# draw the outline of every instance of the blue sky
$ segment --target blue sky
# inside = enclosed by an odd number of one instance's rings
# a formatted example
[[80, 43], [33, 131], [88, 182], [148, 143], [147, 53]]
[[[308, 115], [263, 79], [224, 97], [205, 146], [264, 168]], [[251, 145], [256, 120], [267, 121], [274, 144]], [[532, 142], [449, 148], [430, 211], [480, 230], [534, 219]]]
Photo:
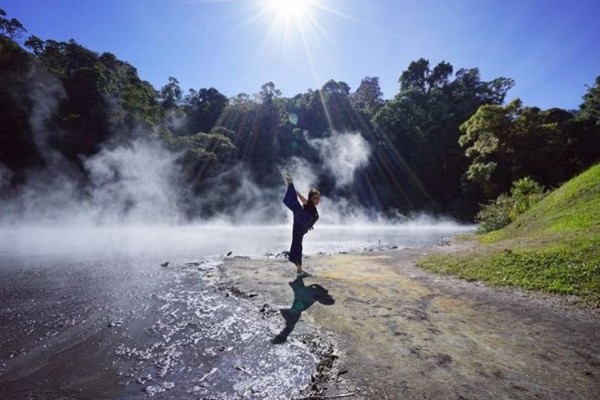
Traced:
[[478, 67], [485, 81], [501, 76], [513, 78], [517, 83], [506, 100], [520, 97], [527, 106], [577, 108], [586, 89], [600, 72], [600, 1], [596, 0], [453, 0], [314, 0], [305, 13], [286, 18], [268, 6], [268, 1], [301, 1], [292, 0], [2, 0], [0, 6], [12, 17], [18, 18], [31, 33], [43, 39], [65, 40], [72, 39], [97, 52], [109, 51], [136, 67], [141, 77], [160, 89], [171, 75], [179, 80], [183, 89], [213, 87], [229, 96], [242, 92], [256, 93], [264, 82], [271, 81], [287, 96], [318, 88], [330, 78], [345, 81], [354, 90], [364, 76], [378, 76], [386, 99], [398, 92], [398, 78], [411, 61], [424, 56], [434, 65], [441, 61], [448, 61], [456, 69]]

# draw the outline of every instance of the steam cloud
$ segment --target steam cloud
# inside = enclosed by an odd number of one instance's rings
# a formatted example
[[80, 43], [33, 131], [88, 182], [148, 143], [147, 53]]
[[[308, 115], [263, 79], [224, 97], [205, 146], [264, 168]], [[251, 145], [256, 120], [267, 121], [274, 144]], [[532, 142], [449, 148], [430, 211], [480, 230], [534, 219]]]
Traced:
[[48, 223], [103, 224], [130, 223], [138, 224], [173, 223], [178, 221], [176, 190], [173, 186], [175, 169], [174, 155], [151, 141], [139, 139], [127, 146], [120, 146], [110, 150], [105, 148], [94, 156], [84, 161], [84, 172], [88, 177], [90, 184], [82, 188], [72, 171], [59, 169], [56, 165], [49, 170], [29, 174], [26, 186], [22, 187], [12, 199], [3, 201], [1, 222], [8, 223], [24, 222], [30, 224]]
[[320, 152], [321, 158], [323, 165], [336, 179], [336, 187], [345, 187], [353, 182], [356, 170], [366, 165], [371, 154], [371, 150], [367, 141], [358, 133], [337, 133], [330, 137], [322, 139], [307, 139], [309, 144]]
[[[10, 194], [0, 196], [0, 224], [53, 225], [143, 225], [195, 223], [230, 224], [244, 225], [289, 223], [291, 218], [281, 201], [285, 189], [284, 168], [291, 170], [297, 191], [307, 194], [310, 188], [318, 186], [319, 177], [328, 176], [333, 178], [333, 186], [339, 190], [353, 184], [356, 172], [367, 164], [372, 152], [369, 145], [359, 132], [335, 132], [329, 137], [317, 139], [306, 138], [309, 145], [318, 151], [321, 159], [314, 164], [300, 158], [293, 158], [285, 165], [280, 166], [282, 174], [281, 185], [269, 188], [261, 187], [251, 179], [247, 169], [241, 164], [212, 179], [209, 192], [199, 198], [180, 186], [177, 155], [163, 147], [160, 141], [147, 132], [122, 132], [127, 139], [120, 142], [108, 141], [100, 152], [86, 159], [77, 167], [48, 146], [49, 134], [45, 128], [65, 94], [59, 82], [41, 72], [32, 71], [30, 78], [30, 125], [34, 134], [34, 139], [46, 162], [45, 169], [27, 173], [26, 184]], [[322, 224], [383, 223], [400, 221], [400, 216], [392, 221], [379, 215], [367, 212], [358, 205], [345, 199], [333, 198], [331, 193], [323, 193], [320, 211]], [[202, 218], [190, 222], [179, 207], [182, 204], [194, 204], [196, 208], [210, 210]], [[12, 176], [11, 171], [0, 164], [0, 188], [6, 188]]]
[[95, 155], [82, 160], [82, 168], [67, 160], [50, 146], [51, 134], [47, 129], [48, 123], [66, 94], [59, 81], [32, 66], [28, 78], [27, 102], [22, 105], [28, 110], [29, 122], [35, 144], [46, 164], [43, 170], [30, 170], [26, 176], [26, 183], [8, 194], [6, 190], [13, 173], [0, 163], [0, 187], [2, 191], [0, 198], [0, 224], [81, 224], [90, 225], [128, 223], [132, 224], [173, 223], [178, 221], [177, 202], [175, 155], [164, 148], [152, 134], [147, 132], [126, 132], [127, 139], [121, 143], [109, 142]]

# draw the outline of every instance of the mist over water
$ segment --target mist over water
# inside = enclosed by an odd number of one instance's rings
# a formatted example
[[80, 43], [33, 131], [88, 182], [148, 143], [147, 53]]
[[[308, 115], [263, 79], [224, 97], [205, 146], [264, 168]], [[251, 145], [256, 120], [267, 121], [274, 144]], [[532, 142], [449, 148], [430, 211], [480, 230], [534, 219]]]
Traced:
[[[127, 143], [106, 148], [82, 162], [89, 184], [82, 188], [75, 173], [58, 160], [50, 163], [50, 170], [30, 174], [26, 184], [13, 195], [2, 200], [0, 218], [0, 256], [23, 257], [38, 255], [85, 256], [136, 255], [170, 257], [217, 257], [231, 252], [235, 255], [257, 257], [289, 250], [292, 216], [281, 202], [286, 188], [283, 176], [284, 169], [291, 170], [297, 190], [306, 193], [315, 185], [320, 168], [326, 169], [335, 179], [336, 186], [344, 187], [352, 183], [355, 172], [366, 163], [371, 152], [367, 142], [357, 133], [337, 133], [328, 138], [309, 140], [310, 144], [321, 152], [323, 162], [319, 166], [294, 157], [281, 167], [282, 176], [281, 186], [267, 189], [257, 186], [242, 167], [235, 167], [215, 179], [213, 193], [200, 199], [199, 206], [221, 203], [223, 210], [206, 219], [186, 220], [178, 207], [185, 191], [178, 187], [176, 155], [165, 149], [155, 140], [138, 138]], [[402, 216], [393, 219], [365, 210], [345, 199], [331, 199], [323, 192], [319, 210], [321, 217], [314, 230], [306, 238], [304, 251], [308, 254], [360, 251], [375, 246], [408, 247], [430, 245], [449, 235], [471, 229], [448, 220], [435, 219], [422, 215], [409, 218]], [[234, 180], [234, 190], [220, 190], [219, 182]], [[0, 168], [0, 182], [7, 175]]]
[[[182, 227], [154, 226], [88, 227], [84, 226], [58, 227], [23, 226], [0, 229], [0, 260], [4, 259], [38, 257], [109, 258], [121, 256], [161, 259], [190, 259], [222, 258], [231, 251], [233, 256], [246, 256], [257, 258], [289, 250], [291, 238], [291, 225], [251, 226], [232, 226], [207, 224]], [[304, 253], [308, 255], [358, 251], [382, 247], [420, 247], [434, 244], [454, 234], [467, 231], [470, 227], [447, 223], [421, 220], [399, 225], [366, 224], [348, 225], [319, 225], [305, 237]]]
[[[52, 138], [46, 128], [66, 92], [61, 84], [46, 74], [32, 69], [27, 101], [31, 104], [29, 121], [35, 143], [45, 162], [44, 168], [27, 171], [23, 185], [9, 189], [12, 172], [0, 163], [0, 256], [23, 257], [39, 255], [84, 256], [108, 256], [113, 255], [205, 257], [221, 256], [228, 253], [256, 257], [288, 250], [291, 233], [292, 215], [281, 202], [285, 191], [284, 170], [291, 171], [296, 189], [306, 195], [324, 174], [333, 178], [333, 187], [338, 189], [351, 187], [356, 172], [368, 163], [373, 151], [359, 132], [332, 132], [329, 137], [313, 139], [305, 135], [306, 142], [319, 153], [319, 161], [314, 163], [295, 157], [280, 165], [281, 185], [266, 188], [254, 182], [244, 164], [234, 166], [210, 180], [210, 190], [203, 196], [192, 195], [184, 186], [177, 153], [166, 148], [154, 133], [135, 127], [126, 132], [113, 132], [95, 155], [80, 158], [79, 164], [68, 160], [51, 147]], [[435, 243], [442, 236], [469, 229], [447, 220], [435, 220], [426, 216], [389, 218], [355, 204], [350, 200], [323, 193], [319, 207], [320, 219], [315, 230], [307, 236], [305, 252], [309, 254], [359, 251], [374, 245], [405, 247]], [[190, 204], [199, 209], [211, 210], [206, 217], [190, 219], [184, 208]], [[114, 113], [123, 112], [115, 105]]]

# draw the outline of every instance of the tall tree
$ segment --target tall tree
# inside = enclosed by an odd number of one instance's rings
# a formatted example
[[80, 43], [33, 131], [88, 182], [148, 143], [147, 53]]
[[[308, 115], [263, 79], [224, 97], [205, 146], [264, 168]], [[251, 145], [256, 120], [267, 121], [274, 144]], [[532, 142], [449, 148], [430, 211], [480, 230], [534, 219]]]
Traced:
[[264, 104], [271, 104], [274, 100], [279, 98], [282, 94], [280, 90], [276, 88], [275, 84], [272, 82], [267, 82], [261, 86], [261, 90], [257, 95], [257, 99]]
[[584, 102], [581, 106], [581, 118], [588, 119], [593, 121], [600, 126], [600, 76], [598, 76], [595, 81], [595, 85], [588, 88], [584, 96]]
[[160, 93], [161, 104], [162, 108], [166, 111], [170, 111], [175, 109], [182, 102], [183, 94], [182, 90], [177, 79], [173, 77], [168, 77], [168, 83], [161, 88]]
[[218, 121], [229, 102], [228, 98], [213, 87], [207, 89], [203, 88], [197, 91], [190, 92], [190, 96], [186, 99], [185, 112], [187, 116], [187, 122], [185, 134], [194, 134], [199, 132], [203, 132], [207, 133], [211, 131]]
[[352, 97], [354, 105], [357, 109], [366, 113], [370, 117], [374, 116], [377, 111], [384, 105], [383, 94], [380, 86], [378, 77], [368, 77], [363, 78], [358, 88]]
[[461, 145], [466, 148], [466, 155], [472, 160], [466, 174], [467, 179], [478, 184], [490, 198], [494, 198], [500, 194], [509, 190], [513, 182], [521, 178], [529, 177], [546, 187], [554, 186], [569, 178], [577, 160], [572, 157], [571, 151], [573, 130], [569, 129], [574, 115], [562, 109], [541, 110], [536, 107], [524, 107], [518, 98], [505, 106], [493, 105], [484, 105], [467, 121], [461, 127], [462, 135], [459, 141]]
[[19, 20], [15, 18], [8, 19], [6, 11], [0, 8], [0, 35], [12, 40], [17, 40], [20, 36], [26, 32], [26, 30]]
[[466, 120], [483, 104], [495, 104], [501, 102], [513, 83], [511, 79], [499, 78], [491, 82], [481, 81], [478, 69], [460, 69], [452, 80], [453, 66], [443, 61], [431, 69], [428, 60], [420, 59], [410, 63], [409, 68], [400, 75], [400, 91], [396, 97], [384, 105], [375, 116], [374, 123], [389, 145], [390, 156], [386, 158], [394, 163], [393, 167], [403, 183], [403, 189], [408, 197], [414, 202], [427, 205], [434, 210], [443, 211], [464, 210], [467, 204], [476, 204], [477, 200], [471, 197], [464, 197], [461, 191], [462, 176], [469, 163], [458, 143], [461, 133], [458, 127]]

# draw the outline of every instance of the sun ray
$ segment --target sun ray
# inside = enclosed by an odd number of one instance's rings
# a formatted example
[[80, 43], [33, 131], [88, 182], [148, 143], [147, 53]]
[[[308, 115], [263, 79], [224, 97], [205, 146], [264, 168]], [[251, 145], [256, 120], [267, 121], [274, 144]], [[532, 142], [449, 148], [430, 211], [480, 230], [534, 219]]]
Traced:
[[317, 29], [319, 33], [325, 37], [330, 44], [334, 44], [337, 45], [334, 40], [332, 35], [328, 32], [320, 25], [318, 21], [313, 14], [308, 13], [306, 16], [310, 21], [312, 25], [311, 26]]
[[382, 33], [390, 36], [394, 36], [391, 31], [387, 30], [375, 25], [369, 24], [356, 18], [351, 16], [336, 9], [327, 6], [322, 3], [324, 2], [315, 2], [313, 7], [315, 7], [332, 14], [336, 16], [359, 25], [370, 29], [374, 31]]
[[[317, 82], [319, 81], [317, 72], [315, 67], [313, 58], [308, 45], [305, 34], [304, 29], [300, 25], [299, 29], [302, 40], [309, 64], [313, 78]], [[326, 104], [323, 94], [321, 90], [318, 91], [319, 95], [328, 124], [333, 133], [333, 124], [331, 116]]]

